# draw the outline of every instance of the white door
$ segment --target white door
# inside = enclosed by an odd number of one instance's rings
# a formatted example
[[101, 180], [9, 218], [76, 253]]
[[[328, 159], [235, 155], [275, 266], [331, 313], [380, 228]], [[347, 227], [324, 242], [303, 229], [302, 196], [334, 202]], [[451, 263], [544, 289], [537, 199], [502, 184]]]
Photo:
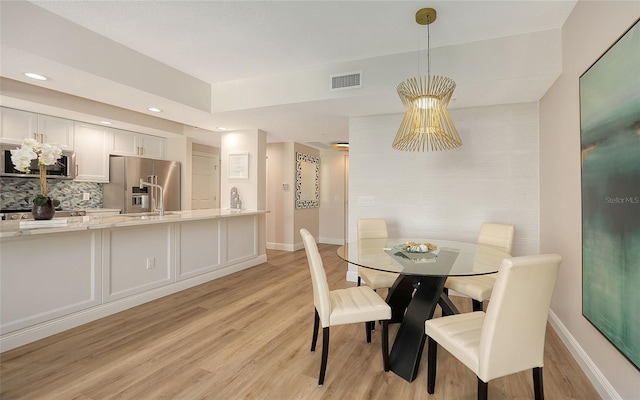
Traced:
[[220, 188], [219, 165], [219, 155], [197, 152], [193, 152], [192, 159], [192, 203], [191, 207], [193, 210], [200, 209], [220, 208], [220, 198], [219, 194]]

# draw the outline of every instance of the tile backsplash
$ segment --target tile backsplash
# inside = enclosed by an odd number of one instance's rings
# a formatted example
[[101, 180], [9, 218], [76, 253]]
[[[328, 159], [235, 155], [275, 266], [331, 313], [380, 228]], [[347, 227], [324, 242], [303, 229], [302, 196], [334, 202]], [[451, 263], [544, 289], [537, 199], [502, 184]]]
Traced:
[[[102, 207], [103, 197], [103, 184], [99, 183], [83, 182], [76, 182], [68, 180], [54, 179], [47, 179], [48, 191], [50, 196], [60, 201], [61, 209], [96, 208]], [[39, 179], [35, 178], [0, 178], [0, 209], [30, 209], [32, 204], [31, 201], [35, 195], [39, 193]], [[83, 200], [83, 193], [90, 193], [90, 200]]]

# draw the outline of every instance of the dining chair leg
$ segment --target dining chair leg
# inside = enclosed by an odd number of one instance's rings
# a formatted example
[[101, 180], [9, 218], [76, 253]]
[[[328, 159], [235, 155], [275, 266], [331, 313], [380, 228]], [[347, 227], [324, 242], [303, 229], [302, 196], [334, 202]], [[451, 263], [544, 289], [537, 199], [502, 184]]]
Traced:
[[381, 321], [382, 325], [382, 335], [381, 339], [382, 345], [383, 367], [385, 372], [389, 371], [390, 367], [389, 362], [388, 337], [388, 321], [386, 320]]
[[477, 392], [477, 399], [480, 400], [488, 400], [488, 384], [487, 382], [483, 382], [480, 378], [477, 378], [478, 383]]
[[321, 368], [318, 383], [319, 386], [323, 386], [325, 375], [327, 363], [329, 347], [329, 327], [323, 327], [323, 342], [322, 355]]
[[429, 394], [433, 394], [435, 389], [436, 372], [437, 354], [437, 342], [431, 338], [432, 337], [427, 336], [428, 340], [428, 350], [427, 371], [427, 391]]
[[361, 286], [361, 278], [362, 277], [358, 276], [357, 281], [357, 286]]
[[366, 323], [365, 321], [366, 337], [367, 343], [371, 343], [371, 337], [372, 323], [371, 321], [367, 321]]
[[483, 302], [474, 299], [472, 300], [473, 306], [473, 311], [483, 311]]
[[533, 376], [534, 390], [535, 400], [544, 400], [543, 381], [543, 376], [542, 367], [533, 368]]
[[317, 339], [319, 328], [319, 315], [316, 308], [315, 312], [314, 323], [314, 324], [312, 340], [311, 348], [311, 352], [315, 352], [315, 350]]

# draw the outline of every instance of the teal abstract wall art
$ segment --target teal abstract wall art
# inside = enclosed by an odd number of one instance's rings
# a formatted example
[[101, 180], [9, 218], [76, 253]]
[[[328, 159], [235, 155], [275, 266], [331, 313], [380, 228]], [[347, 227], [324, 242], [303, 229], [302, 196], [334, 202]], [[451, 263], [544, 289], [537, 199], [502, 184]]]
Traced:
[[640, 19], [580, 77], [581, 158], [582, 166], [582, 313], [636, 368], [640, 368]]

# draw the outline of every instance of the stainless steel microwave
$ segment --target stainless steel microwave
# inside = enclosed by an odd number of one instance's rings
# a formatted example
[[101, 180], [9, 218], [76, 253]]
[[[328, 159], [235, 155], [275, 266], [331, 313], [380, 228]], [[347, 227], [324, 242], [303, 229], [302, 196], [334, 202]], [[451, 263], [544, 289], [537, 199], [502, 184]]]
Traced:
[[[31, 160], [30, 173], [23, 172], [16, 169], [11, 159], [11, 150], [19, 147], [19, 145], [14, 145], [2, 144], [0, 147], [1, 167], [0, 176], [7, 177], [28, 177], [39, 178], [39, 168], [36, 159]], [[46, 171], [47, 178], [62, 179], [74, 179], [76, 171], [75, 153], [71, 151], [63, 151], [62, 155], [55, 165], [46, 165]]]

